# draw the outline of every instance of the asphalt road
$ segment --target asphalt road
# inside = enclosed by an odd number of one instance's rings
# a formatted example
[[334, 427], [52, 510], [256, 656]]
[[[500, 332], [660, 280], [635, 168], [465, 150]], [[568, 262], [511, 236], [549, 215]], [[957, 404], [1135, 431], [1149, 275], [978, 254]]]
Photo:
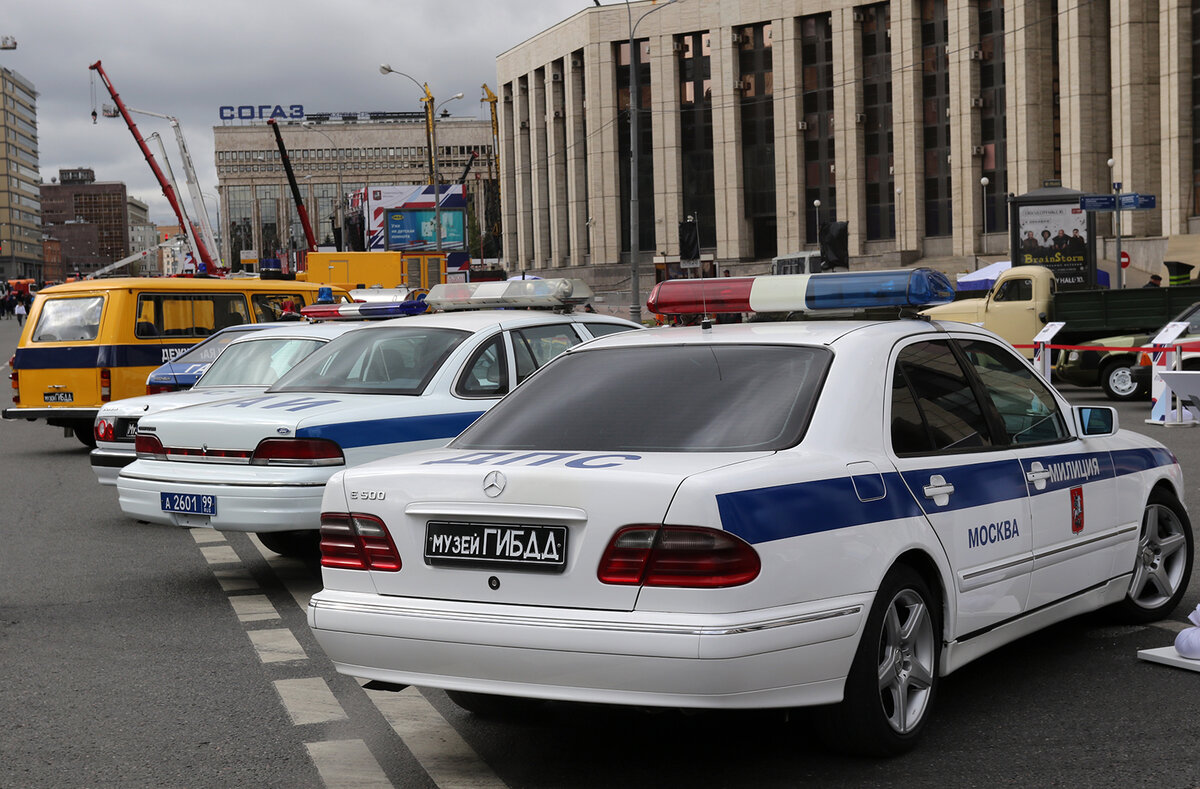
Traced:
[[[317, 787], [420, 786], [605, 787], [719, 786], [740, 787], [1200, 786], [1200, 674], [1138, 661], [1138, 649], [1168, 645], [1200, 598], [1200, 581], [1194, 584], [1170, 623], [1131, 628], [1094, 614], [1044, 630], [972, 663], [944, 680], [935, 718], [916, 752], [890, 761], [848, 759], [824, 753], [815, 743], [812, 720], [773, 713], [652, 714], [621, 708], [551, 704], [534, 716], [505, 721], [481, 720], [460, 711], [439, 692], [372, 693], [333, 671], [306, 627], [302, 603], [319, 585], [319, 572], [301, 563], [267, 557], [251, 538], [149, 526], [122, 517], [114, 490], [96, 485], [82, 445], [39, 423], [0, 422], [0, 668], [0, 787]], [[1200, 429], [1147, 427], [1148, 404], [1119, 407], [1123, 426], [1159, 437], [1177, 454], [1187, 474], [1186, 504], [1200, 512]], [[0, 321], [0, 348], [5, 360], [16, 343], [16, 321]], [[1099, 391], [1066, 389], [1073, 401], [1106, 403]]]

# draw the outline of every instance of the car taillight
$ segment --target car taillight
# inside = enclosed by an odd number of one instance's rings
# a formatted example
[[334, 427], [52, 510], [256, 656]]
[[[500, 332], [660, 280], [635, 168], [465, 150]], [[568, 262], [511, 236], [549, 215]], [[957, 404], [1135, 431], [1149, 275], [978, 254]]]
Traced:
[[146, 387], [146, 394], [150, 395], [175, 391], [175, 387], [170, 384], [154, 384], [148, 383]]
[[745, 584], [757, 577], [761, 569], [760, 557], [751, 546], [736, 536], [720, 530], [702, 527], [635, 525], [623, 527], [615, 534], [605, 551], [597, 572], [599, 580], [603, 583], [660, 587], [717, 588]]
[[155, 435], [138, 433], [135, 437], [135, 450], [139, 458], [143, 458], [159, 460], [166, 460], [166, 452], [160, 440]]
[[19, 372], [14, 368], [15, 360], [15, 355], [9, 359], [11, 386], [13, 390], [12, 402], [15, 404], [20, 404], [19, 385]]
[[268, 438], [259, 442], [250, 460], [251, 465], [266, 465], [323, 466], [344, 464], [344, 456], [340, 447], [336, 442], [328, 439], [288, 438]]
[[111, 401], [111, 371], [108, 369], [100, 369], [100, 379], [101, 401], [106, 402]]
[[94, 426], [94, 436], [97, 441], [102, 441], [111, 442], [115, 440], [115, 433], [114, 424], [105, 419], [99, 419]]
[[1141, 352], [1138, 356], [1138, 366], [1150, 366], [1153, 364], [1151, 354], [1147, 352]]
[[398, 572], [402, 566], [401, 558], [384, 523], [377, 517], [359, 513], [327, 513], [321, 513], [320, 544], [322, 566], [340, 569]]

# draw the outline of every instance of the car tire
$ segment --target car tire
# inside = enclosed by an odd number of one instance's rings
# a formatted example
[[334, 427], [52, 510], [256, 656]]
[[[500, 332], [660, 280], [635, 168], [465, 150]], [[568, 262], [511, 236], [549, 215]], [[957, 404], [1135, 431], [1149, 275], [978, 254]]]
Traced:
[[1131, 582], [1127, 595], [1117, 608], [1122, 619], [1135, 623], [1146, 623], [1159, 620], [1170, 614], [1179, 603], [1187, 588], [1193, 565], [1194, 537], [1187, 513], [1176, 497], [1162, 488], [1151, 492], [1144, 510]]
[[820, 732], [825, 745], [835, 751], [856, 755], [883, 757], [899, 755], [914, 747], [927, 724], [935, 701], [939, 680], [937, 675], [942, 639], [940, 602], [920, 575], [908, 565], [896, 565], [886, 575], [878, 590], [847, 678], [843, 701], [832, 709]]
[[92, 426], [90, 423], [86, 425], [77, 425], [72, 428], [73, 434], [77, 440], [90, 449], [96, 448], [96, 440]]
[[542, 700], [455, 690], [445, 690], [447, 697], [458, 707], [481, 718], [512, 718], [529, 714], [545, 704]]
[[1100, 384], [1105, 394], [1109, 399], [1120, 402], [1132, 401], [1144, 398], [1146, 394], [1144, 387], [1135, 380], [1132, 374], [1132, 365], [1136, 363], [1135, 359], [1123, 358], [1106, 363], [1099, 373]]
[[259, 540], [269, 550], [286, 557], [308, 559], [319, 555], [319, 532], [315, 530], [302, 530], [298, 531], [270, 532], [255, 533]]

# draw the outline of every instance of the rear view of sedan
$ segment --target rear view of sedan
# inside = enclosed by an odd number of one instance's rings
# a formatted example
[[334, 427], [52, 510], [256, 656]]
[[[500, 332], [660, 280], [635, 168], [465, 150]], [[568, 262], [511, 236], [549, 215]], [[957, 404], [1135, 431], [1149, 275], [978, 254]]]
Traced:
[[121, 471], [118, 481], [120, 507], [129, 516], [155, 523], [257, 533], [266, 546], [282, 553], [300, 553], [315, 548], [323, 486], [337, 470], [397, 454], [444, 445], [539, 367], [565, 349], [598, 335], [638, 328], [633, 322], [601, 316], [532, 310], [466, 310], [388, 320], [348, 332], [305, 359], [264, 392], [141, 419], [136, 440], [138, 460]]
[[[323, 649], [343, 673], [391, 686], [442, 687], [467, 710], [493, 708], [505, 697], [689, 708], [767, 708], [831, 705], [823, 735], [839, 748], [880, 755], [900, 753], [916, 744], [933, 710], [941, 677], [1005, 643], [1078, 613], [1110, 606], [1138, 622], [1163, 617], [1179, 602], [1190, 577], [1193, 548], [1180, 468], [1171, 454], [1154, 441], [1119, 430], [1112, 408], [1071, 408], [1005, 341], [980, 328], [963, 324], [904, 319], [699, 325], [608, 337], [565, 352], [444, 448], [407, 455], [336, 473], [325, 488], [321, 528], [323, 590], [310, 599], [309, 623]], [[848, 297], [912, 308], [953, 296], [944, 276], [918, 271], [666, 282], [659, 285], [649, 303], [659, 312], [736, 312], [854, 306]]]

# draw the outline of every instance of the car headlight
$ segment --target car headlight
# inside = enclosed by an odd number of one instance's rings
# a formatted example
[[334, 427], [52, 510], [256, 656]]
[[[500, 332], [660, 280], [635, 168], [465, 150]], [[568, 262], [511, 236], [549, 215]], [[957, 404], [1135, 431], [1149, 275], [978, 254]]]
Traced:
[[1071, 351], [1068, 356], [1068, 362], [1077, 362], [1080, 358], [1080, 353], [1077, 351]]

